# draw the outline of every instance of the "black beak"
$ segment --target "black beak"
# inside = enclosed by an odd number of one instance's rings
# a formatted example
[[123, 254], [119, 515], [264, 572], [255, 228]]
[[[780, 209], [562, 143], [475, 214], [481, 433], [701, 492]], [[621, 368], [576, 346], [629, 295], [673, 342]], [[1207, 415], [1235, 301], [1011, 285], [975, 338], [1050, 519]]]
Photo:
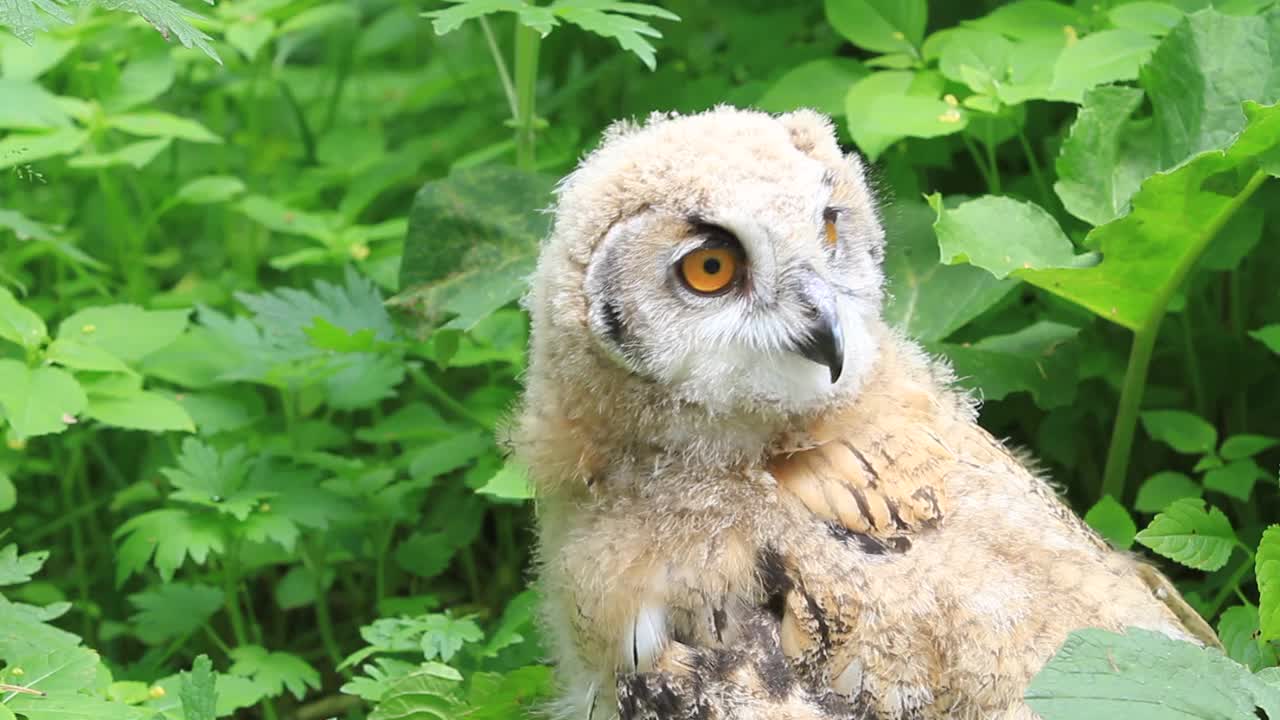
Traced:
[[811, 285], [809, 301], [813, 310], [812, 320], [807, 336], [796, 346], [796, 351], [809, 360], [828, 367], [832, 384], [837, 382], [842, 373], [844, 360], [844, 340], [833, 290], [822, 281], [817, 281]]

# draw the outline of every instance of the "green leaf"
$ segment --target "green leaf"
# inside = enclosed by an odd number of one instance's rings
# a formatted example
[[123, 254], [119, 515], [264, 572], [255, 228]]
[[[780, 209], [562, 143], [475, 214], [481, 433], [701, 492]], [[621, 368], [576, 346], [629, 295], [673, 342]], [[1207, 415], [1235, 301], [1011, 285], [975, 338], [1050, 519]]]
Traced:
[[1187, 476], [1179, 472], [1165, 471], [1151, 476], [1140, 486], [1134, 505], [1136, 510], [1149, 513], [1158, 513], [1175, 501], [1185, 498], [1200, 498], [1203, 493], [1202, 488]]
[[115, 91], [103, 99], [104, 108], [111, 112], [121, 112], [154, 101], [165, 93], [173, 84], [175, 77], [175, 63], [168, 47], [160, 50], [142, 55], [131, 60], [122, 71]]
[[382, 694], [381, 700], [367, 720], [453, 720], [460, 705], [456, 697], [458, 681], [441, 675], [439, 664], [427, 663], [419, 669], [390, 685]]
[[197, 121], [162, 112], [145, 112], [120, 114], [108, 116], [106, 121], [107, 126], [130, 134], [146, 137], [153, 137], [185, 140], [197, 143], [221, 143], [223, 139]]
[[427, 661], [439, 658], [442, 662], [447, 662], [465, 645], [483, 640], [484, 634], [471, 618], [454, 618], [445, 614], [433, 614], [426, 617], [423, 624], [424, 633], [421, 639], [421, 648]]
[[0, 549], [0, 586], [21, 584], [29, 581], [33, 575], [39, 571], [49, 556], [49, 551], [39, 551], [19, 555], [17, 545], [12, 543]]
[[415, 453], [410, 465], [410, 473], [415, 477], [436, 477], [465, 466], [474, 459], [493, 447], [493, 441], [487, 433], [471, 432], [473, 433], [460, 433], [441, 441], [427, 446]]
[[426, 403], [412, 402], [404, 405], [389, 415], [379, 420], [373, 426], [357, 428], [355, 432], [356, 437], [364, 442], [378, 444], [434, 439], [441, 439], [450, 432], [449, 427], [436, 409]]
[[270, 198], [257, 195], [251, 195], [238, 202], [237, 209], [242, 213], [265, 227], [280, 233], [309, 237], [326, 244], [334, 242], [336, 235], [335, 221], [332, 216], [309, 213], [283, 205]]
[[160, 471], [177, 490], [170, 496], [174, 499], [214, 509], [244, 521], [262, 500], [272, 495], [246, 486], [248, 477], [253, 461], [243, 446], [237, 446], [222, 452], [190, 436], [183, 441], [176, 468], [166, 468]]
[[210, 552], [221, 554], [225, 551], [226, 541], [224, 527], [213, 514], [193, 514], [184, 509], [167, 509], [149, 511], [133, 517], [117, 529], [113, 537], [123, 540], [117, 550], [117, 586], [122, 585], [126, 579], [143, 568], [154, 556], [154, 563], [164, 582], [170, 582], [176, 570], [189, 557], [198, 564], [204, 564]]
[[[394, 302], [420, 311], [430, 323], [455, 315], [449, 326], [467, 330], [492, 312], [522, 296], [528, 275], [532, 272], [539, 242], [549, 230], [547, 215], [536, 211], [549, 203], [552, 180], [546, 176], [530, 174], [503, 167], [483, 166], [455, 172], [445, 179], [427, 183], [416, 194], [411, 211], [400, 277], [401, 294]], [[493, 189], [502, 187], [502, 192], [495, 195]]]
[[846, 113], [845, 97], [851, 85], [869, 74], [867, 67], [857, 60], [849, 58], [821, 58], [803, 63], [787, 71], [774, 82], [754, 104], [766, 112], [785, 112], [804, 107], [812, 108], [830, 116], [842, 116]]
[[1202, 153], [1174, 170], [1158, 173], [1146, 180], [1132, 200], [1133, 209], [1128, 215], [1091, 231], [1085, 245], [1100, 251], [1104, 260], [1097, 266], [1079, 269], [1033, 270], [1021, 273], [1022, 278], [1092, 310], [1100, 316], [1135, 330], [1145, 322], [1159, 293], [1152, 291], [1171, 282], [1188, 255], [1198, 252], [1219, 223], [1233, 212], [1237, 195], [1245, 191], [1245, 179], [1229, 175], [1238, 169], [1249, 171], [1262, 157], [1280, 147], [1280, 106], [1263, 107], [1248, 102], [1246, 110], [1251, 123], [1227, 150]]
[[86, 153], [75, 156], [67, 162], [70, 167], [85, 169], [100, 169], [127, 165], [139, 170], [150, 163], [171, 144], [171, 138], [166, 137], [132, 143], [106, 153]]
[[1139, 1], [1126, 3], [1112, 8], [1108, 11], [1108, 18], [1112, 25], [1119, 28], [1161, 37], [1167, 34], [1182, 20], [1184, 13], [1181, 9], [1162, 2]]
[[47, 361], [72, 369], [107, 372], [133, 372], [122, 360], [101, 347], [73, 340], [59, 339], [51, 343], [44, 354]]
[[77, 421], [75, 417], [86, 409], [87, 398], [79, 383], [66, 371], [51, 367], [41, 367], [34, 370], [15, 360], [0, 359], [0, 408], [14, 433], [20, 438], [61, 432]]
[[1280, 100], [1280, 77], [1272, 71], [1280, 62], [1280, 10], [1249, 16], [1229, 16], [1210, 9], [1188, 16], [1165, 38], [1141, 72], [1140, 81], [1151, 101], [1161, 167], [1171, 167], [1194, 155], [1227, 147], [1248, 124], [1249, 118], [1241, 110], [1242, 103], [1248, 101], [1266, 105]]
[[905, 137], [930, 138], [944, 136], [964, 130], [969, 121], [969, 113], [942, 99], [943, 80], [937, 72], [888, 71], [873, 73], [852, 84], [845, 99], [847, 124], [851, 137], [868, 159], [874, 161], [893, 143]]
[[1062, 647], [1033, 680], [1024, 697], [1029, 707], [1045, 720], [1157, 720], [1165, 718], [1195, 718], [1207, 720], [1251, 720], [1280, 712], [1280, 690], [1270, 687], [1216, 650], [1208, 649], [1147, 630], [1129, 627], [1123, 635], [1092, 628], [1073, 632]]
[[134, 305], [112, 305], [89, 308], [75, 313], [59, 323], [57, 338], [97, 347], [129, 363], [135, 362], [168, 345], [180, 336], [187, 325], [189, 310], [170, 310], [156, 311], [146, 310]]
[[[603, 37], [615, 39], [623, 49], [635, 55], [651, 70], [656, 68], [655, 49], [646, 37], [661, 38], [661, 33], [649, 24], [630, 16], [635, 15], [656, 17], [667, 20], [680, 20], [679, 16], [657, 6], [626, 2], [592, 2], [581, 0], [557, 0], [548, 8], [554, 15], [587, 31]], [[521, 14], [530, 12], [530, 7]]]
[[[216, 672], [212, 674], [215, 683], [214, 710], [214, 717], [226, 717], [234, 714], [237, 710], [258, 704], [264, 697], [262, 689], [254, 682], [246, 678]], [[170, 720], [187, 720], [182, 703], [183, 681], [189, 673], [184, 672], [179, 675], [172, 675], [161, 679], [153, 684], [165, 692], [161, 697], [148, 700], [143, 706], [151, 713], [159, 713]], [[193, 698], [193, 703], [202, 714], [207, 711], [207, 696], [199, 698]], [[148, 718], [148, 720], [160, 720], [157, 718]]]
[[1147, 177], [1157, 169], [1157, 159], [1151, 149], [1142, 147], [1147, 135], [1136, 131], [1128, 119], [1142, 102], [1143, 92], [1134, 88], [1115, 86], [1094, 88], [1084, 94], [1084, 100], [1056, 162], [1059, 179], [1053, 187], [1069, 213], [1094, 225], [1103, 225], [1127, 213], [1132, 196]]
[[1206, 512], [1204, 500], [1187, 498], [1175, 502], [1154, 518], [1150, 525], [1136, 535], [1136, 540], [1160, 554], [1189, 567], [1211, 572], [1219, 569], [1226, 563], [1237, 540], [1229, 520], [1218, 508], [1212, 506]]
[[130, 618], [135, 627], [135, 635], [147, 645], [158, 645], [176, 639], [182, 639], [198, 630], [222, 607], [223, 595], [222, 590], [204, 585], [175, 582], [152, 587], [144, 592], [129, 596], [129, 601], [139, 611]]
[[[90, 687], [95, 679], [99, 658], [94, 651], [81, 647], [65, 647], [48, 651], [44, 651], [21, 657], [6, 658], [6, 673], [9, 683], [21, 677], [20, 686], [48, 694], [58, 694], [66, 692], [77, 692]], [[14, 673], [14, 667], [23, 670], [21, 675]]]
[[6, 26], [17, 37], [25, 43], [32, 43], [36, 31], [46, 31], [47, 15], [60, 22], [69, 24], [73, 22], [71, 15], [62, 7], [59, 0], [6, 0], [4, 4], [0, 4], [0, 26]]
[[88, 139], [88, 133], [78, 129], [62, 129], [46, 133], [12, 133], [0, 140], [0, 170], [27, 165], [40, 160], [72, 153], [79, 149]]
[[195, 432], [196, 427], [190, 415], [182, 405], [169, 397], [155, 392], [141, 390], [126, 396], [101, 396], [90, 393], [86, 416], [105, 424], [117, 427], [155, 432], [176, 431]]
[[[967, 263], [984, 269], [1000, 279], [1016, 272], [1034, 269], [1072, 267], [1093, 261], [1087, 256], [1076, 256], [1072, 244], [1049, 213], [1036, 204], [999, 196], [989, 195], [963, 203], [953, 209], [944, 208], [941, 195], [935, 193], [927, 198], [937, 215], [934, 225], [942, 261], [948, 264]], [[993, 227], [1002, 227], [1001, 233], [991, 233]]]
[[71, 122], [65, 111], [58, 103], [56, 97], [34, 82], [27, 80], [0, 77], [0, 97], [3, 101], [0, 105], [0, 128], [11, 129], [26, 129], [30, 130], [70, 128]]
[[1105, 495], [1084, 516], [1085, 522], [1118, 549], [1127, 550], [1132, 546], [1137, 530], [1136, 525], [1126, 509], [1110, 495]]
[[1259, 613], [1257, 608], [1250, 606], [1235, 606], [1224, 611], [1218, 621], [1217, 632], [1228, 657], [1246, 666], [1255, 671], [1275, 664], [1276, 652], [1261, 640], [1259, 634]]
[[999, 85], [1005, 81], [1010, 72], [1010, 57], [1013, 47], [1011, 42], [995, 32], [961, 28], [950, 32], [939, 59], [939, 69], [949, 80], [965, 84], [976, 93], [995, 96]]
[[245, 191], [246, 186], [240, 179], [232, 176], [218, 175], [210, 175], [194, 179], [184, 184], [176, 193], [175, 200], [187, 204], [201, 205], [227, 202]]
[[1274, 324], [1249, 332], [1250, 336], [1267, 346], [1273, 353], [1280, 354], [1280, 324]]
[[253, 16], [241, 18], [240, 21], [227, 27], [225, 35], [227, 43], [237, 50], [248, 60], [253, 61], [261, 49], [272, 38], [276, 30], [276, 23], [269, 18]]
[[1171, 410], [1154, 410], [1141, 413], [1141, 421], [1148, 434], [1154, 439], [1164, 443], [1182, 454], [1200, 454], [1213, 452], [1217, 444], [1217, 432], [1213, 426], [1198, 416], [1190, 412]]
[[319, 672], [309, 664], [295, 655], [284, 652], [269, 652], [260, 646], [250, 645], [235, 648], [231, 652], [233, 664], [229, 671], [232, 674], [251, 678], [265, 689], [268, 696], [272, 697], [279, 696], [287, 688], [298, 700], [302, 700], [308, 689], [319, 689], [321, 680]]
[[978, 342], [963, 345], [941, 344], [930, 347], [947, 355], [963, 384], [979, 389], [984, 400], [999, 400], [1015, 392], [1030, 392], [1037, 405], [1045, 409], [1070, 404], [1075, 398], [1078, 357], [1073, 341], [1079, 332], [1078, 328], [1048, 321], [1038, 321], [1009, 335], [989, 335]]
[[214, 720], [217, 716], [217, 678], [212, 669], [212, 663], [207, 655], [202, 654], [195, 659], [191, 671], [182, 673], [181, 682], [180, 697], [184, 720]]
[[1083, 101], [1085, 92], [1094, 87], [1108, 83], [1137, 79], [1140, 68], [1156, 48], [1158, 41], [1146, 34], [1124, 29], [1112, 29], [1093, 33], [1066, 47], [1056, 61], [1052, 83], [1049, 92], [1051, 98], [1079, 103]]
[[524, 715], [524, 709], [551, 699], [555, 685], [551, 668], [543, 665], [530, 665], [505, 673], [484, 672], [472, 674], [469, 697], [474, 709], [467, 713], [469, 720], [506, 720]]
[[481, 487], [477, 489], [478, 493], [504, 500], [524, 501], [533, 498], [533, 490], [526, 467], [514, 461], [509, 461]]
[[[34, 239], [46, 241], [54, 241], [54, 235], [50, 228], [16, 211], [0, 209], [0, 229], [6, 229], [12, 231], [18, 240], [22, 241]], [[0, 288], [0, 292], [5, 292], [5, 288]]]
[[1255, 556], [1255, 572], [1259, 589], [1259, 624], [1262, 641], [1267, 642], [1280, 639], [1280, 525], [1271, 525], [1265, 531]]
[[1018, 39], [1046, 45], [1063, 40], [1069, 31], [1087, 21], [1077, 9], [1049, 0], [1017, 0], [996, 9], [984, 17], [963, 22], [965, 27], [972, 27]]
[[46, 326], [42, 319], [37, 314], [23, 306], [6, 288], [0, 286], [0, 339], [9, 340], [29, 350], [34, 350], [41, 346], [48, 338]]
[[870, 50], [883, 53], [905, 52], [914, 54], [922, 42], [927, 18], [927, 3], [923, 0], [826, 0], [824, 4], [828, 20], [838, 32], [857, 46]]
[[1221, 456], [1228, 461], [1251, 457], [1280, 444], [1280, 439], [1261, 435], [1241, 434], [1229, 437], [1223, 442], [1220, 451]]
[[79, 694], [66, 693], [42, 698], [19, 694], [7, 706], [27, 720], [154, 720], [152, 712], [122, 704], [107, 701], [95, 696]]
[[0, 470], [0, 513], [8, 512], [16, 506], [17, 500], [17, 491], [10, 476], [2, 470]]
[[1243, 458], [1229, 463], [1222, 467], [1209, 470], [1204, 477], [1204, 485], [1206, 489], [1222, 492], [1237, 499], [1245, 501], [1249, 500], [1255, 483], [1260, 479], [1266, 479], [1269, 475], [1262, 470], [1252, 458]]

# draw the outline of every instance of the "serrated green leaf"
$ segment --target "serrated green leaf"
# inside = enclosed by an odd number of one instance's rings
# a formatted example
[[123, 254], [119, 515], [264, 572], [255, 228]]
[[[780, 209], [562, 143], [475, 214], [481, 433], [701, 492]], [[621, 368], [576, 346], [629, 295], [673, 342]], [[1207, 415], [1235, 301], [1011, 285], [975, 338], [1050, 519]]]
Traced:
[[[655, 49], [646, 37], [661, 38], [661, 33], [651, 25], [630, 15], [657, 17], [666, 20], [679, 20], [678, 16], [657, 6], [626, 2], [594, 2], [587, 0], [556, 0], [548, 9], [557, 17], [597, 35], [616, 40], [623, 49], [635, 55], [652, 71], [656, 66]], [[521, 9], [522, 22], [536, 26], [537, 22], [528, 23], [528, 13], [537, 9], [530, 7]]]
[[927, 3], [923, 0], [827, 0], [824, 4], [828, 20], [839, 33], [859, 47], [882, 53], [906, 52], [914, 54], [922, 42], [927, 18]]
[[386, 688], [378, 705], [369, 716], [369, 720], [452, 720], [461, 703], [457, 700], [458, 682], [451, 678], [442, 677], [437, 664], [429, 663]]
[[503, 500], [523, 501], [533, 498], [533, 490], [526, 467], [514, 461], [508, 461], [476, 491], [480, 494], [487, 495]]
[[1175, 410], [1153, 410], [1141, 413], [1141, 421], [1148, 434], [1154, 439], [1164, 443], [1181, 453], [1190, 454], [1212, 453], [1217, 444], [1217, 431], [1212, 425], [1193, 413]]
[[25, 307], [4, 287], [0, 287], [0, 339], [8, 340], [30, 350], [38, 348], [47, 338], [47, 330], [44, 322], [37, 314]]
[[530, 665], [505, 673], [481, 672], [472, 675], [469, 696], [474, 709], [467, 716], [476, 720], [504, 720], [522, 715], [527, 708], [549, 700], [555, 687], [551, 668], [543, 665]]
[[1262, 641], [1271, 641], [1280, 639], [1280, 525], [1272, 525], [1265, 530], [1255, 557], [1255, 573], [1259, 589], [1259, 625]]
[[1055, 656], [1033, 680], [1025, 695], [1026, 702], [1043, 720], [1157, 720], [1176, 717], [1209, 720], [1254, 720], [1262, 713], [1275, 714], [1280, 711], [1280, 690], [1271, 688], [1219, 652], [1142, 629], [1130, 628], [1122, 635], [1091, 628], [1073, 632]]
[[1118, 549], [1126, 550], [1131, 547], [1137, 532], [1136, 525], [1126, 509], [1110, 495], [1105, 495], [1084, 516], [1085, 522]]
[[280, 695], [287, 689], [299, 700], [303, 699], [309, 689], [318, 689], [320, 685], [320, 674], [314, 667], [295, 655], [284, 652], [269, 652], [260, 646], [250, 645], [234, 648], [231, 653], [233, 664], [229, 670], [232, 674], [251, 678], [265, 689], [268, 696], [273, 697]]
[[194, 438], [185, 438], [175, 468], [166, 468], [160, 471], [175, 488], [172, 498], [214, 509], [244, 521], [263, 499], [269, 498], [272, 494], [248, 487], [247, 482], [253, 463], [244, 446], [236, 446], [224, 451], [220, 451]]
[[[1050, 214], [1038, 205], [1005, 197], [990, 195], [963, 203], [952, 209], [944, 207], [941, 195], [936, 193], [927, 198], [937, 215], [934, 225], [942, 262], [949, 264], [966, 263], [985, 269], [1000, 279], [1014, 273], [1034, 269], [1076, 267], [1093, 261], [1087, 256], [1076, 256], [1074, 247]], [[1002, 233], [990, 233], [991, 227], [1002, 227]]]
[[212, 663], [207, 655], [202, 654], [195, 659], [191, 671], [181, 673], [180, 697], [184, 720], [215, 720], [217, 713], [217, 678], [212, 669]]
[[129, 601], [138, 610], [130, 619], [134, 625], [136, 636], [146, 644], [156, 645], [187, 636], [196, 631], [223, 606], [223, 594], [221, 590], [206, 585], [175, 582], [154, 586], [145, 592], [129, 595]]
[[1250, 606], [1235, 606], [1224, 611], [1218, 621], [1217, 632], [1228, 657], [1254, 670], [1273, 665], [1276, 659], [1276, 652], [1259, 638], [1259, 613], [1257, 608]]
[[1137, 541], [1166, 557], [1192, 568], [1213, 572], [1225, 565], [1237, 541], [1235, 533], [1227, 517], [1217, 507], [1210, 507], [1206, 512], [1204, 500], [1188, 498], [1174, 502], [1152, 520], [1150, 525], [1135, 536]]
[[77, 417], [86, 407], [87, 399], [83, 389], [73, 376], [61, 369], [50, 367], [31, 369], [16, 360], [0, 359], [0, 408], [14, 433], [21, 438], [61, 432], [77, 421]]
[[39, 571], [49, 556], [49, 552], [45, 551], [32, 552], [19, 555], [17, 545], [12, 543], [0, 549], [0, 586], [21, 584], [29, 581], [34, 574]]
[[1175, 501], [1185, 498], [1200, 498], [1204, 490], [1190, 478], [1179, 472], [1166, 471], [1158, 473], [1150, 477], [1140, 486], [1134, 505], [1139, 512], [1158, 513]]
[[32, 43], [37, 30], [42, 32], [47, 29], [46, 20], [50, 17], [60, 22], [70, 24], [73, 18], [62, 6], [60, 0], [4, 0], [0, 5], [0, 26], [5, 26], [25, 43]]
[[116, 554], [117, 566], [116, 581], [119, 586], [130, 576], [143, 568], [152, 559], [163, 580], [170, 583], [175, 572], [189, 557], [198, 564], [204, 564], [210, 553], [223, 554], [226, 546], [226, 529], [215, 514], [194, 514], [182, 509], [167, 508], [152, 511], [133, 517], [117, 529], [113, 537], [121, 542]]

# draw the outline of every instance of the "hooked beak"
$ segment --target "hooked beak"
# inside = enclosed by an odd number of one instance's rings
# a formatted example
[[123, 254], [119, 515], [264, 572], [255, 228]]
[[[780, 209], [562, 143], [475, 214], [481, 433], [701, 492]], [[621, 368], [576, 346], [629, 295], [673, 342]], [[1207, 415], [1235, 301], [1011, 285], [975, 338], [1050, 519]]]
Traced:
[[807, 285], [806, 292], [808, 302], [813, 309], [812, 320], [805, 338], [797, 344], [795, 350], [808, 360], [825, 366], [829, 369], [831, 382], [836, 383], [841, 375], [844, 361], [844, 338], [835, 299], [834, 290], [823, 280], [815, 276]]

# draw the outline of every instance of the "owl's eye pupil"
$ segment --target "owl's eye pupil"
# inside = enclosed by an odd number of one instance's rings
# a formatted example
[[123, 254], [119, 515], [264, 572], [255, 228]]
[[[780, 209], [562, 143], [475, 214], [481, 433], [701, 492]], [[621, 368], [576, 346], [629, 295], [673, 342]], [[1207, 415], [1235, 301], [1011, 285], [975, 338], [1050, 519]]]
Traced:
[[742, 269], [740, 257], [735, 249], [724, 247], [704, 247], [693, 251], [681, 258], [676, 267], [680, 278], [688, 289], [703, 295], [713, 295], [728, 291], [739, 277]]
[[705, 272], [709, 275], [715, 275], [719, 273], [721, 269], [721, 264], [719, 260], [714, 258], [710, 258], [705, 261], [703, 265], [704, 272]]

